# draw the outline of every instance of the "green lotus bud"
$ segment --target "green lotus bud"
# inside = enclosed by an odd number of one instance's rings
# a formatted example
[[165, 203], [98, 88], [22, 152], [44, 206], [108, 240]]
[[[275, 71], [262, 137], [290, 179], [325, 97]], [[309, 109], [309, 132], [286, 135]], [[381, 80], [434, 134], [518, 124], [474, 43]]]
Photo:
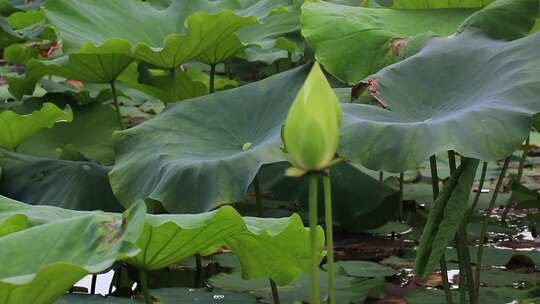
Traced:
[[320, 170], [330, 166], [334, 158], [338, 144], [341, 121], [341, 111], [339, 101], [323, 73], [318, 63], [315, 63], [303, 86], [296, 97], [290, 110], [282, 133], [285, 149], [290, 162], [296, 168], [307, 171]]

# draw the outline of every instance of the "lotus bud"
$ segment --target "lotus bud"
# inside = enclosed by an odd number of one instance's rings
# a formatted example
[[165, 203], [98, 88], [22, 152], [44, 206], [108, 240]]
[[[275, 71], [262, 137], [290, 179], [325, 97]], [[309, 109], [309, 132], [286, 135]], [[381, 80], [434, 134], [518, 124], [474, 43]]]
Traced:
[[338, 144], [341, 121], [341, 111], [339, 101], [322, 71], [318, 63], [315, 63], [310, 72], [303, 86], [297, 95], [289, 113], [282, 132], [282, 138], [288, 159], [295, 168], [304, 171], [316, 171], [324, 169], [332, 165]]

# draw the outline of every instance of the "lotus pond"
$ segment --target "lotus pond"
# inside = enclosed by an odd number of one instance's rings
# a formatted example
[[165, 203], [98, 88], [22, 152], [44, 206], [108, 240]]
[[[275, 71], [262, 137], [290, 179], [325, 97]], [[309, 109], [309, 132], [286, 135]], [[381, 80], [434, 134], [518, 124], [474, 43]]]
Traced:
[[540, 107], [540, 2], [536, 0], [328, 0], [0, 0], [0, 304], [134, 303], [441, 304], [540, 303]]

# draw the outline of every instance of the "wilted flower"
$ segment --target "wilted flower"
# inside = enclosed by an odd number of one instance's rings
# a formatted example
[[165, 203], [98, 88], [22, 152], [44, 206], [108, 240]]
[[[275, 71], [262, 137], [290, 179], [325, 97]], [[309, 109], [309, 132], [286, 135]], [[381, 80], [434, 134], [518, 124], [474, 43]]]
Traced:
[[315, 63], [303, 86], [296, 97], [288, 115], [283, 131], [283, 141], [288, 158], [294, 167], [303, 171], [312, 171], [321, 170], [331, 165], [335, 155], [339, 139], [339, 131], [341, 123], [341, 113], [339, 101], [323, 73], [318, 63]]

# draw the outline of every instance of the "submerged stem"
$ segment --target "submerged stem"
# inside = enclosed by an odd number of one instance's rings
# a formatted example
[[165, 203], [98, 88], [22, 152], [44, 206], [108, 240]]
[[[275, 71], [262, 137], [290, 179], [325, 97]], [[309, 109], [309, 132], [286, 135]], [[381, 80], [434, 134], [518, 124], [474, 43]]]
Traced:
[[139, 269], [140, 279], [141, 287], [144, 297], [144, 299], [146, 304], [152, 304], [153, 302], [152, 298], [148, 284], [148, 280], [146, 270], [142, 269]]
[[330, 179], [329, 172], [328, 172], [323, 175], [324, 202], [325, 208], [325, 225], [326, 229], [327, 251], [327, 261], [328, 283], [328, 304], [335, 304], [335, 294], [334, 271], [334, 253], [333, 230], [332, 200]]
[[312, 266], [311, 269], [311, 304], [319, 304], [319, 282], [318, 277], [319, 273], [318, 270], [319, 264], [316, 253], [317, 247], [317, 228], [316, 230], [318, 219], [317, 211], [318, 205], [318, 177], [315, 173], [310, 176], [309, 193], [309, 218], [310, 238]]
[[[452, 304], [453, 302], [448, 276], [448, 271], [446, 263], [445, 254], [443, 253], [439, 262], [441, 271], [442, 281], [444, 291], [447, 304]], [[430, 158], [430, 165], [432, 184], [433, 200], [435, 201], [439, 194], [439, 180], [437, 166], [437, 162], [436, 155], [432, 155]]]
[[502, 168], [495, 188], [487, 210], [484, 218], [482, 222], [481, 230], [479, 240], [476, 265], [475, 288], [475, 293], [478, 297], [479, 292], [482, 263], [483, 246], [485, 242], [485, 237], [487, 229], [487, 225], [495, 204], [498, 195], [508, 168], [510, 160], [510, 157], [507, 157], [504, 163]]
[[125, 128], [125, 126], [123, 122], [121, 113], [119, 105], [117, 93], [115, 83], [114, 81], [111, 81], [110, 84], [111, 91], [113, 99], [113, 102], [117, 116], [118, 121], [121, 128], [123, 131]]

